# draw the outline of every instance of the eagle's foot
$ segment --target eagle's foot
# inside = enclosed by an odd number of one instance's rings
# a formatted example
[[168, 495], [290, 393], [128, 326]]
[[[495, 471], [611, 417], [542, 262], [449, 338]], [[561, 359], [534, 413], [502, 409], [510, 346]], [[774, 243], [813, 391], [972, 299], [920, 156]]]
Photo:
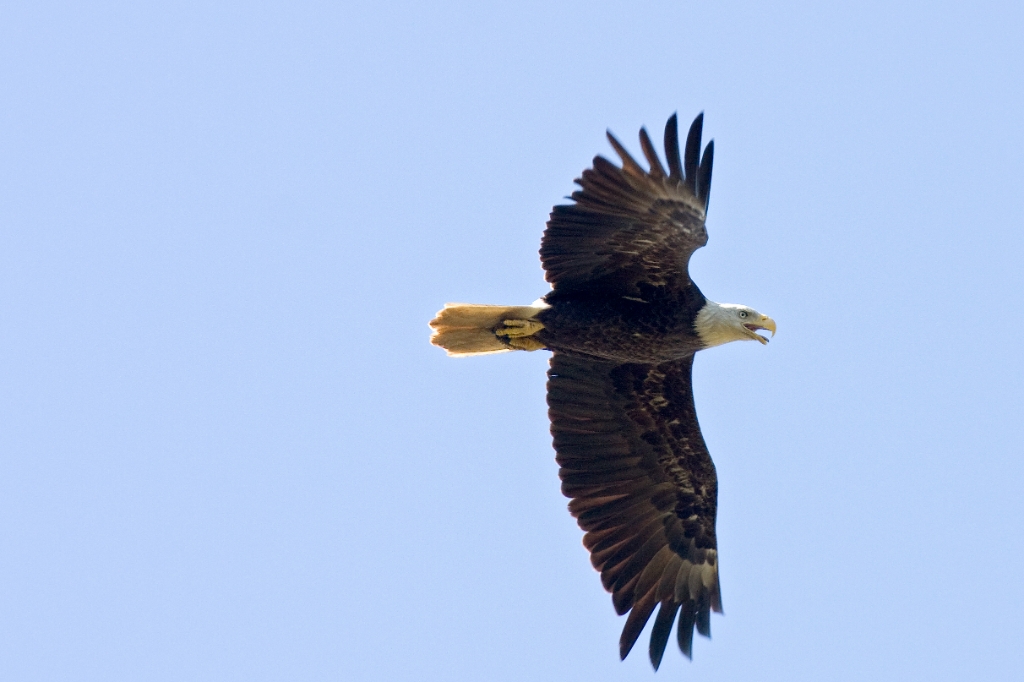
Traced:
[[531, 336], [545, 328], [540, 321], [529, 319], [509, 319], [501, 322], [494, 330], [494, 334], [509, 348], [515, 350], [533, 351], [547, 348], [544, 344]]
[[514, 337], [512, 338], [503, 338], [502, 340], [510, 349], [517, 350], [531, 351], [542, 350], [547, 347], [537, 339], [530, 337]]
[[528, 337], [544, 329], [544, 325], [538, 321], [530, 319], [510, 319], [504, 321], [496, 328], [494, 332], [497, 336], [513, 338], [522, 337]]

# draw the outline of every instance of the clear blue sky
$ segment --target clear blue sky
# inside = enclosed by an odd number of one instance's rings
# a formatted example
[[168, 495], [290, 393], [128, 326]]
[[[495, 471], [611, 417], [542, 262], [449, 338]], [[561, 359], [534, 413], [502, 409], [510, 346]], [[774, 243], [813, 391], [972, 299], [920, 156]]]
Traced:
[[1018, 2], [698, 3], [676, 2], [8, 3], [0, 31], [0, 675], [5, 680], [477, 680], [652, 680], [643, 645], [623, 664], [617, 660], [618, 618], [594, 573], [558, 485], [544, 405], [545, 353], [452, 360], [428, 344], [428, 319], [446, 301], [525, 304], [546, 292], [536, 251], [548, 212], [596, 153], [609, 154], [606, 127], [636, 151], [636, 129], [706, 112], [705, 135], [717, 141], [708, 246], [694, 257], [691, 271], [709, 298], [754, 306], [779, 321], [771, 345], [736, 344], [698, 355], [695, 380], [698, 412], [720, 476], [719, 536], [725, 616], [712, 617], [713, 640], [698, 639], [692, 664], [670, 649], [656, 680], [1017, 680], [1024, 665], [1024, 465], [1022, 461], [1024, 301], [1024, 12]]

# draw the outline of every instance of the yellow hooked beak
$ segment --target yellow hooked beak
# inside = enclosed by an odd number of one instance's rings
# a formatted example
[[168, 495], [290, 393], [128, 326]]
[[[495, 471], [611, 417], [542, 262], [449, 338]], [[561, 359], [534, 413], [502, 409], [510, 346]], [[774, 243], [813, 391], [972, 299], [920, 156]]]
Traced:
[[759, 320], [755, 322], [748, 322], [743, 325], [749, 332], [751, 337], [757, 340], [764, 345], [768, 343], [769, 339], [756, 333], [757, 330], [766, 330], [771, 332], [773, 338], [777, 330], [776, 324], [774, 320], [766, 315], [761, 315]]

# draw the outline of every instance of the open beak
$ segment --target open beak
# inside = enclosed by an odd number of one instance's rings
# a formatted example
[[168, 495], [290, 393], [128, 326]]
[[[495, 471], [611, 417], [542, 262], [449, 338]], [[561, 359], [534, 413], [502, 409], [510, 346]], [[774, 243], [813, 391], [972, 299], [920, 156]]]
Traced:
[[743, 325], [750, 333], [751, 337], [757, 340], [763, 345], [768, 343], [769, 339], [754, 332], [761, 330], [770, 331], [773, 338], [777, 330], [775, 321], [766, 315], [761, 315], [761, 317], [757, 322], [747, 323]]

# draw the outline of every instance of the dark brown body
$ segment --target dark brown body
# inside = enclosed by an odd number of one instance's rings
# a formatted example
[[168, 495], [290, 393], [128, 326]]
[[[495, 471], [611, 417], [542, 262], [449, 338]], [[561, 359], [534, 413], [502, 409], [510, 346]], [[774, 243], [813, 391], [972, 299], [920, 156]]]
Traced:
[[589, 293], [570, 293], [553, 292], [544, 299], [551, 306], [536, 317], [546, 327], [535, 336], [551, 350], [623, 362], [658, 364], [687, 357], [704, 347], [693, 324], [697, 315], [707, 300], [692, 282], [688, 288], [672, 290], [645, 291], [643, 298]]

